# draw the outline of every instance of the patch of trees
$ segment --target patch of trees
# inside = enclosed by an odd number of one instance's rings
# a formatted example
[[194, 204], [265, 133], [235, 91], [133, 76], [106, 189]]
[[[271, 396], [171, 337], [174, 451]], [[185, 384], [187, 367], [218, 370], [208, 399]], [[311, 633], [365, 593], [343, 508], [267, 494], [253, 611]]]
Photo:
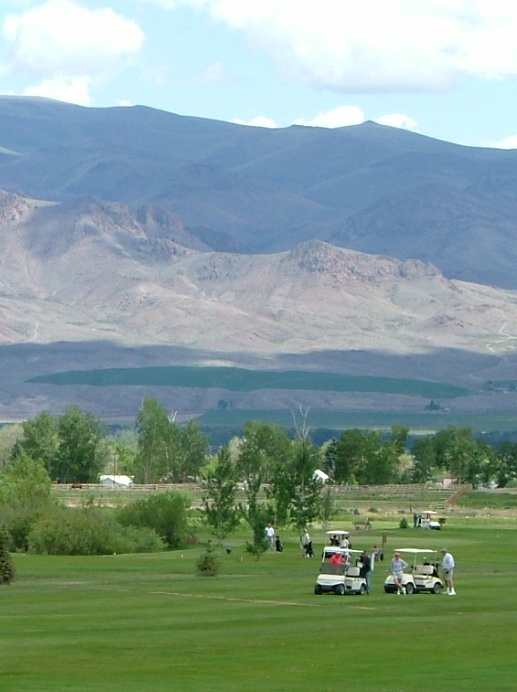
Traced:
[[181, 548], [194, 542], [189, 496], [171, 490], [114, 510], [87, 505], [73, 510], [58, 505], [51, 492], [52, 482], [97, 482], [100, 473], [126, 473], [141, 483], [174, 482], [200, 478], [204, 486], [202, 515], [219, 545], [241, 524], [248, 527], [250, 539], [246, 548], [258, 558], [269, 547], [264, 537], [267, 523], [301, 529], [319, 519], [327, 522], [332, 516], [331, 495], [314, 472], [321, 468], [329, 475], [331, 483], [372, 485], [402, 483], [423, 483], [449, 477], [461, 483], [484, 484], [495, 481], [501, 487], [517, 485], [517, 443], [506, 439], [496, 448], [467, 428], [452, 427], [427, 436], [409, 437], [408, 427], [396, 424], [388, 434], [373, 430], [350, 429], [318, 446], [311, 440], [306, 426], [296, 427], [294, 437], [281, 425], [251, 421], [214, 455], [210, 453], [209, 441], [194, 420], [180, 427], [156, 399], [145, 398], [132, 430], [120, 430], [108, 435], [99, 419], [75, 406], [68, 407], [60, 417], [45, 412], [19, 426], [4, 426], [0, 431], [0, 525], [6, 525], [10, 549], [73, 554], [101, 554]]

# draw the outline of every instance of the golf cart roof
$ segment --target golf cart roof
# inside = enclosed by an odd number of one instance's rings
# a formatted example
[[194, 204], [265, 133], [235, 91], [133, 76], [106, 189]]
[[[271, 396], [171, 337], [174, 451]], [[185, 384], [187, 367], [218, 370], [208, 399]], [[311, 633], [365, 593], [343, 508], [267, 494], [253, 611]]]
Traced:
[[333, 554], [340, 554], [344, 556], [347, 556], [355, 554], [360, 554], [364, 551], [361, 550], [348, 548], [341, 548], [338, 546], [325, 546], [324, 551], [324, 556], [329, 556]]
[[326, 535], [331, 537], [335, 536], [336, 537], [348, 537], [350, 534], [350, 532], [343, 530], [338, 530], [331, 530], [326, 532]]
[[395, 550], [395, 552], [405, 553], [417, 555], [415, 554], [425, 554], [436, 553], [437, 551], [433, 549], [408, 548], [400, 548]]

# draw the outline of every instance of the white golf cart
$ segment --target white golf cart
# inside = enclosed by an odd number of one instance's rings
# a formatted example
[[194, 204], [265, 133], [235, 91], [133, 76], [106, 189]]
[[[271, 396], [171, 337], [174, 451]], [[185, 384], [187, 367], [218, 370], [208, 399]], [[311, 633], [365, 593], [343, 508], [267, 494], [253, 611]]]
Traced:
[[[365, 578], [360, 576], [360, 568], [354, 564], [355, 560], [363, 551], [358, 550], [354, 550], [337, 546], [326, 546], [323, 551], [322, 561], [319, 574], [313, 591], [317, 595], [327, 592], [331, 592], [337, 595], [354, 594], [363, 595], [367, 593], [367, 587]], [[341, 559], [341, 563], [334, 562], [336, 556]]]
[[419, 521], [419, 527], [423, 529], [428, 529], [441, 530], [442, 527], [440, 522], [438, 521], [437, 516], [438, 512], [430, 510], [421, 513], [421, 517]]
[[327, 543], [331, 546], [336, 547], [346, 548], [350, 547], [349, 544], [349, 539], [350, 533], [347, 531], [339, 529], [331, 530], [326, 532], [327, 539]]
[[[415, 593], [426, 592], [438, 594], [442, 591], [443, 584], [438, 575], [437, 566], [437, 552], [431, 549], [405, 548], [396, 550], [409, 565], [410, 572], [404, 572], [403, 576], [402, 583], [408, 595]], [[384, 585], [384, 591], [387, 593], [397, 593], [397, 587], [391, 574], [386, 579]]]

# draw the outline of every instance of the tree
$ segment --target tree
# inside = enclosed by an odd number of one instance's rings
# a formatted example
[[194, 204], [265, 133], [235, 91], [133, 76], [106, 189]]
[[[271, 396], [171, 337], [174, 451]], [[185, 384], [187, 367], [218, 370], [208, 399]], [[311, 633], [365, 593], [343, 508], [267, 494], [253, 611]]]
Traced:
[[363, 431], [359, 429], [345, 430], [339, 439], [329, 450], [334, 468], [334, 479], [336, 483], [352, 483], [356, 482], [367, 483], [368, 477], [372, 475], [367, 469], [368, 463], [372, 461], [380, 449], [382, 444], [380, 434], [376, 431]]
[[123, 429], [112, 435], [107, 436], [102, 440], [98, 452], [102, 465], [103, 471], [108, 474], [125, 474], [129, 476], [134, 476], [134, 461], [138, 451], [138, 438], [135, 430]]
[[435, 443], [433, 436], [427, 437], [418, 437], [413, 443], [411, 450], [413, 457], [413, 466], [411, 470], [411, 481], [414, 483], [424, 483], [428, 481], [432, 478], [434, 468], [437, 464]]
[[153, 529], [166, 543], [169, 548], [174, 549], [183, 547], [187, 544], [189, 531], [187, 512], [191, 505], [191, 501], [187, 494], [170, 490], [155, 494], [144, 500], [137, 500], [122, 507], [117, 510], [117, 518], [124, 526], [147, 527]]
[[198, 421], [189, 421], [185, 426], [180, 429], [179, 444], [180, 442], [180, 451], [179, 480], [185, 481], [197, 477], [201, 468], [204, 464], [210, 448], [209, 440], [202, 432]]
[[228, 446], [223, 446], [218, 454], [215, 464], [208, 468], [204, 479], [206, 483], [203, 501], [206, 521], [211, 526], [220, 546], [223, 539], [233, 531], [239, 523], [239, 513], [235, 501], [237, 481], [234, 465], [231, 460]]
[[319, 452], [308, 438], [295, 440], [293, 444], [293, 453], [288, 474], [291, 488], [290, 517], [291, 523], [300, 530], [322, 515], [322, 486], [321, 481], [314, 473], [318, 467], [320, 459]]
[[517, 480], [517, 444], [509, 441], [504, 441], [500, 446], [498, 451], [496, 467], [494, 470], [496, 482], [501, 487], [505, 487]]
[[49, 472], [50, 476], [53, 480], [58, 480], [60, 471], [58, 458], [59, 446], [59, 441], [58, 420], [48, 412], [44, 411], [33, 419], [26, 421], [22, 424], [23, 432], [23, 437], [19, 442], [12, 454], [16, 455], [16, 449], [20, 448], [29, 456], [33, 459], [41, 461]]
[[263, 553], [267, 551], [269, 547], [269, 542], [266, 533], [266, 526], [271, 520], [272, 511], [268, 504], [259, 501], [258, 496], [260, 488], [260, 484], [255, 478], [247, 490], [247, 504], [240, 503], [239, 508], [241, 515], [249, 525], [252, 531], [252, 541], [246, 541], [246, 551], [254, 555], [258, 561]]
[[28, 536], [35, 522], [42, 513], [48, 509], [51, 504], [51, 479], [42, 461], [34, 460], [22, 450], [18, 449], [16, 457], [3, 470], [0, 474], [0, 509], [1, 521], [5, 523], [10, 539], [11, 549], [27, 551], [28, 546]]
[[0, 474], [0, 504], [16, 510], [28, 509], [32, 512], [45, 506], [49, 502], [51, 490], [51, 479], [42, 461], [34, 459], [21, 450], [16, 457]]
[[8, 464], [12, 457], [15, 446], [20, 442], [23, 437], [23, 428], [21, 424], [14, 424], [12, 425], [4, 425], [0, 427], [0, 470]]
[[85, 413], [77, 406], [73, 405], [66, 407], [64, 414], [58, 418], [58, 430], [59, 442], [57, 458], [57, 464], [58, 478], [63, 482], [98, 482], [98, 478], [102, 468], [102, 461], [99, 457], [98, 452], [104, 429], [103, 423], [91, 413]]
[[243, 437], [239, 452], [239, 467], [242, 471], [245, 478], [254, 475], [260, 475], [263, 482], [268, 482], [277, 463], [286, 459], [289, 455], [291, 443], [285, 429], [276, 424], [269, 423], [265, 424], [258, 421], [249, 421], [244, 425]]
[[154, 483], [165, 477], [176, 472], [179, 465], [177, 451], [179, 447], [179, 429], [170, 422], [167, 409], [154, 398], [150, 397], [144, 400], [136, 420], [136, 426], [138, 437], [138, 452], [134, 462], [137, 481], [143, 483]]
[[15, 567], [10, 553], [8, 548], [9, 544], [9, 537], [5, 526], [0, 527], [0, 584], [9, 584], [14, 580], [16, 573]]

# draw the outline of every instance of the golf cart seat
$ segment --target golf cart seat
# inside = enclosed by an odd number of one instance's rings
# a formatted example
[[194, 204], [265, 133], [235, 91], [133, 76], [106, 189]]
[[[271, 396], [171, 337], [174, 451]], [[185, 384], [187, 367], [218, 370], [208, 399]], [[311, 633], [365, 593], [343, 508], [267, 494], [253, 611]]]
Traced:
[[428, 576], [433, 576], [435, 569], [433, 565], [416, 565], [413, 571], [413, 574], [416, 574]]
[[331, 575], [343, 575], [345, 570], [345, 564], [336, 564], [327, 562], [322, 565], [320, 569], [320, 573]]
[[352, 566], [348, 568], [347, 572], [347, 576], [352, 577], [359, 577], [360, 575], [360, 571], [359, 567], [355, 566]]

